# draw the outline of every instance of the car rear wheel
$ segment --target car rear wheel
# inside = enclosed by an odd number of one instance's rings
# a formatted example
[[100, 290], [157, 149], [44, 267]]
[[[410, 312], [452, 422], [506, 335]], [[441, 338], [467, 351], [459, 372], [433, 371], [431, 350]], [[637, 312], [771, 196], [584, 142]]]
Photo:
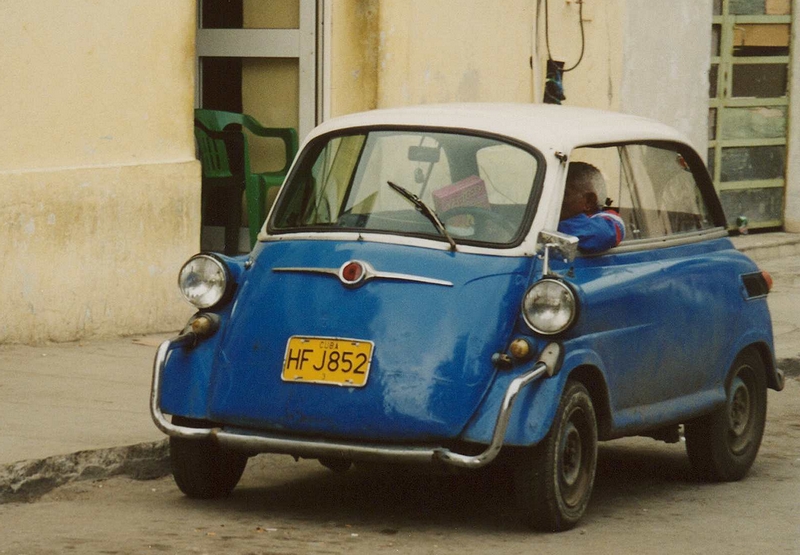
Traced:
[[[226, 497], [236, 486], [242, 475], [248, 459], [247, 455], [222, 448], [212, 440], [201, 440], [170, 437], [170, 460], [174, 479], [180, 490], [190, 498], [208, 499]], [[209, 423], [174, 416], [172, 420], [174, 424], [189, 427], [204, 427]]]
[[726, 384], [727, 397], [726, 404], [717, 411], [685, 424], [686, 449], [693, 467], [704, 479], [711, 481], [736, 481], [744, 477], [752, 465], [759, 450], [765, 426], [767, 399], [766, 376], [763, 361], [755, 351], [748, 350], [741, 353], [734, 362]]
[[526, 524], [537, 530], [558, 532], [573, 528], [583, 515], [588, 505], [593, 487], [597, 462], [597, 423], [591, 398], [585, 387], [578, 382], [568, 381], [561, 399], [550, 432], [539, 444], [525, 451], [515, 470], [515, 491], [519, 508]]

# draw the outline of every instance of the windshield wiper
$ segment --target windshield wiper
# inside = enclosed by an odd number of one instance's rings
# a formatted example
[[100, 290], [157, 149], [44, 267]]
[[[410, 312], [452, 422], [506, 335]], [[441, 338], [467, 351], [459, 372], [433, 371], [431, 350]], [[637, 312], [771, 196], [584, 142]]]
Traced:
[[406, 189], [390, 181], [387, 181], [388, 185], [395, 191], [414, 205], [416, 209], [432, 222], [434, 226], [449, 243], [452, 251], [456, 251], [456, 243], [445, 227], [445, 226], [435, 212], [417, 196]]

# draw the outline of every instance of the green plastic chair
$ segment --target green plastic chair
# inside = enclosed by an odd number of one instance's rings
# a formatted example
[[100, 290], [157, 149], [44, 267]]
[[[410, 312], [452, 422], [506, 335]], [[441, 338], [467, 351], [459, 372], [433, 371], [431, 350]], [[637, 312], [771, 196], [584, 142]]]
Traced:
[[[238, 253], [238, 234], [241, 223], [241, 193], [244, 188], [251, 249], [255, 245], [258, 233], [266, 217], [269, 207], [268, 199], [273, 200], [278, 189], [282, 184], [298, 149], [298, 136], [295, 128], [265, 128], [253, 117], [243, 114], [216, 110], [196, 109], [195, 114], [195, 133], [202, 166], [204, 188], [222, 186], [228, 188], [225, 231], [225, 254], [234, 254]], [[248, 140], [246, 131], [258, 137], [278, 138], [283, 141], [286, 162], [283, 168], [278, 171], [251, 173]]]

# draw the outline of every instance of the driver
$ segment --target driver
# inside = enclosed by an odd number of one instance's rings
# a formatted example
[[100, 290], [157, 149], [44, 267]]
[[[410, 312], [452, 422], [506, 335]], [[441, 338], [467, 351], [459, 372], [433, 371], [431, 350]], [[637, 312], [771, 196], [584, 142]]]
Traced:
[[593, 165], [583, 162], [571, 162], [568, 171], [558, 231], [578, 237], [578, 247], [582, 252], [593, 253], [605, 251], [619, 244], [625, 238], [625, 227], [622, 218], [614, 211], [599, 207], [597, 190], [605, 190], [605, 181], [600, 171]]

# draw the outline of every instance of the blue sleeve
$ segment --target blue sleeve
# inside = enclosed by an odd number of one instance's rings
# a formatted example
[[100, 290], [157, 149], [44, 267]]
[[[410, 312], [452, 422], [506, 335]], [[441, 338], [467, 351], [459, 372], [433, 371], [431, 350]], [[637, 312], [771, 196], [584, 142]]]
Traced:
[[619, 244], [625, 235], [625, 228], [622, 219], [616, 214], [612, 212], [600, 212], [590, 217], [584, 214], [577, 215], [560, 222], [557, 231], [578, 237], [579, 241], [578, 246], [580, 250], [590, 253], [595, 253], [607, 250]]

